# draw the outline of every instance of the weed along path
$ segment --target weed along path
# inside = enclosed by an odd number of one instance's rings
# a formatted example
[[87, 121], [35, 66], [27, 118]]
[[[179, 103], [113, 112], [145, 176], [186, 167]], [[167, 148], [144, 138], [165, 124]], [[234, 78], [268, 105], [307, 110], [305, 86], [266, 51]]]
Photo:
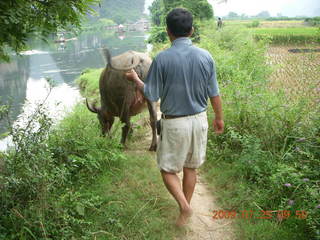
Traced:
[[[215, 198], [209, 190], [206, 181], [198, 172], [198, 178], [191, 204], [193, 210], [193, 214], [188, 224], [182, 231], [178, 230], [174, 240], [235, 240], [234, 230], [232, 225], [232, 221], [228, 219], [213, 219], [213, 210], [222, 210], [217, 204]], [[154, 168], [157, 168], [156, 161], [156, 155], [147, 151], [148, 148], [151, 142], [151, 133], [148, 121], [148, 116], [137, 121], [137, 125], [141, 126], [139, 130], [135, 130], [126, 151], [126, 154], [131, 155], [144, 157], [149, 156], [150, 160]], [[172, 221], [173, 225], [178, 214], [178, 208], [175, 204], [174, 199], [167, 192], [167, 198], [171, 199], [173, 203], [171, 207], [174, 209], [168, 211], [168, 221]], [[180, 179], [183, 174], [179, 174]], [[157, 116], [160, 116], [159, 112]], [[165, 188], [164, 184], [162, 188]]]

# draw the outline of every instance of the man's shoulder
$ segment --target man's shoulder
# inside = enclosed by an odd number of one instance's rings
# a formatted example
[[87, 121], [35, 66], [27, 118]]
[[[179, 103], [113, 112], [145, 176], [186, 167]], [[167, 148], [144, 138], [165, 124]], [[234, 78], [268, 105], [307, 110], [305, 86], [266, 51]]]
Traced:
[[153, 61], [154, 61], [158, 64], [156, 65], [165, 65], [168, 61], [169, 60], [175, 57], [175, 53], [170, 50], [170, 48], [163, 50], [156, 55]]
[[207, 52], [207, 50], [194, 45], [192, 47], [194, 50], [195, 51], [200, 55], [203, 57], [207, 58], [208, 60], [212, 60], [212, 56], [208, 50]]
[[171, 58], [169, 57], [173, 54], [175, 53], [173, 53], [171, 48], [167, 48], [167, 49], [161, 51], [156, 55], [155, 59], [162, 60], [162, 59]]

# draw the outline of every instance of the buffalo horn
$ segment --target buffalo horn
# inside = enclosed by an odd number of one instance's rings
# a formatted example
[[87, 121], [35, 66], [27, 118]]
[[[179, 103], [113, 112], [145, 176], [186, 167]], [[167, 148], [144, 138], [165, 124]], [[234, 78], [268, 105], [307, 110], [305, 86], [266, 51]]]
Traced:
[[87, 98], [86, 100], [86, 105], [89, 111], [93, 112], [94, 113], [98, 113], [99, 111], [99, 109], [95, 107], [95, 105], [90, 106], [90, 103], [89, 105]]

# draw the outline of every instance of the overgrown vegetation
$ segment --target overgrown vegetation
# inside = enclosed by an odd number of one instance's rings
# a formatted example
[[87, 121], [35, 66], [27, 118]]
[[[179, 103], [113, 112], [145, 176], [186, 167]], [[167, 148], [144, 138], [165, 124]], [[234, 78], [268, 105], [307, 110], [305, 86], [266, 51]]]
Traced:
[[[206, 27], [201, 36], [200, 46], [210, 51], [216, 61], [218, 76], [223, 96], [226, 131], [222, 136], [216, 136], [212, 133], [209, 137], [208, 148], [208, 159], [204, 168], [209, 181], [215, 184], [215, 192], [220, 194], [221, 203], [229, 210], [236, 210], [240, 217], [243, 210], [255, 212], [251, 219], [238, 218], [240, 239], [320, 239], [319, 227], [320, 211], [320, 190], [319, 186], [320, 172], [320, 108], [314, 103], [319, 100], [319, 95], [303, 97], [288, 100], [287, 95], [283, 93], [282, 88], [270, 90], [268, 79], [270, 71], [265, 59], [266, 43], [262, 41], [255, 42], [252, 36], [245, 31], [237, 30], [231, 27], [215, 32], [213, 27]], [[257, 219], [256, 217], [263, 216], [262, 210], [271, 211], [272, 219]], [[282, 210], [288, 210], [292, 214], [287, 218], [276, 214]], [[300, 211], [305, 211], [308, 215], [305, 219]]]
[[[84, 105], [80, 104], [62, 122], [55, 126], [46, 113], [44, 105], [40, 105], [29, 118], [25, 127], [14, 127], [12, 133], [14, 148], [0, 155], [0, 239], [12, 240], [19, 239], [107, 239], [115, 240], [122, 239], [172, 239], [175, 232], [169, 219], [173, 220], [173, 213], [165, 208], [172, 208], [172, 203], [168, 200], [156, 167], [152, 166], [154, 163], [149, 155], [141, 157], [137, 154], [125, 154], [119, 144], [119, 130], [121, 126], [116, 122], [109, 138], [101, 137], [99, 126], [96, 116], [88, 111]], [[139, 131], [143, 133], [143, 127]]]

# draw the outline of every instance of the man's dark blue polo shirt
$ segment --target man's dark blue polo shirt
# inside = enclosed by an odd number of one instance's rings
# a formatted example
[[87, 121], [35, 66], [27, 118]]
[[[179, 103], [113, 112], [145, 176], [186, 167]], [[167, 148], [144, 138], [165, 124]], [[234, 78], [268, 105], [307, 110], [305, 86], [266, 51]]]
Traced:
[[160, 111], [166, 115], [190, 115], [206, 111], [208, 98], [219, 95], [219, 89], [216, 77], [216, 70], [214, 61], [209, 52], [205, 50], [192, 45], [192, 41], [186, 37], [180, 37], [173, 41], [170, 48], [159, 53], [153, 61], [145, 80], [144, 91], [145, 97], [154, 102], [161, 98]]

